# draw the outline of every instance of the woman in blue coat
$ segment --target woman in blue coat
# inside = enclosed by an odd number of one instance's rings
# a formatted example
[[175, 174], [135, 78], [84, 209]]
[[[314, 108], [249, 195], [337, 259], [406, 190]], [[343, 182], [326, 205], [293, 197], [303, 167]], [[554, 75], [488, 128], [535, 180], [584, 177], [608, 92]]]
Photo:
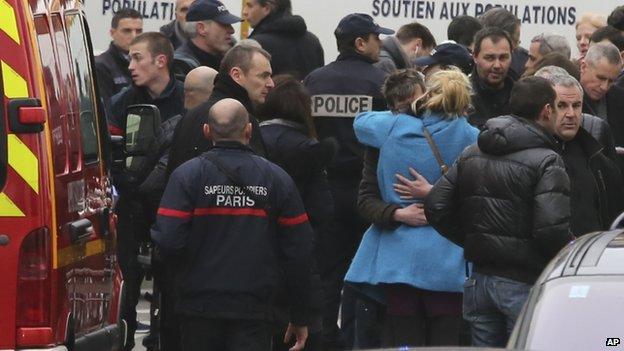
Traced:
[[[462, 249], [441, 236], [427, 223], [420, 226], [401, 224], [394, 228], [383, 228], [373, 224], [365, 234], [345, 279], [350, 284], [373, 298], [385, 300], [387, 308], [382, 339], [384, 346], [399, 346], [446, 345], [458, 343], [461, 320], [461, 293], [466, 270]], [[361, 143], [380, 150], [377, 172], [380, 193], [383, 201], [397, 204], [404, 208], [414, 204], [422, 204], [424, 199], [407, 195], [403, 190], [400, 194], [394, 189], [399, 176], [421, 176], [433, 185], [443, 173], [443, 165], [451, 165], [466, 147], [476, 142], [478, 130], [468, 124], [464, 114], [470, 103], [470, 84], [468, 78], [458, 70], [448, 70], [438, 72], [429, 77], [426, 83], [427, 91], [423, 97], [411, 104], [416, 116], [404, 113], [382, 112], [366, 112], [357, 116], [354, 123], [355, 134]], [[433, 147], [425, 136], [428, 131], [433, 142]], [[438, 150], [441, 161], [437, 158], [434, 149]], [[410, 167], [417, 172], [409, 172]]]

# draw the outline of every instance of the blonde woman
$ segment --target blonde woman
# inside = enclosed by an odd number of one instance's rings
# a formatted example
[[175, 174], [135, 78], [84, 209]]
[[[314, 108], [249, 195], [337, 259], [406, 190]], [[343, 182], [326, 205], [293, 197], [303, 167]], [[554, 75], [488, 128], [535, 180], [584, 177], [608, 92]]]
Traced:
[[[462, 284], [465, 279], [465, 266], [462, 249], [438, 234], [425, 220], [420, 223], [402, 223], [393, 228], [383, 227], [373, 224], [366, 233], [356, 254], [345, 280], [361, 292], [386, 303], [386, 315], [382, 337], [383, 346], [458, 345], [461, 320]], [[443, 170], [441, 163], [451, 166], [463, 149], [476, 141], [478, 130], [468, 124], [464, 114], [470, 103], [470, 84], [468, 78], [457, 69], [435, 72], [427, 79], [425, 95], [411, 104], [413, 113], [367, 112], [357, 116], [354, 123], [355, 133], [361, 143], [380, 150], [377, 172], [379, 188], [383, 201], [396, 204], [403, 208], [417, 206], [424, 201], [422, 194], [411, 193], [407, 187], [395, 187], [399, 176], [433, 184], [441, 177]], [[435, 146], [431, 145], [426, 136], [428, 132]], [[437, 160], [434, 148], [438, 150], [441, 161]]]
[[585, 56], [586, 53], [589, 48], [591, 35], [598, 29], [607, 25], [607, 19], [604, 15], [593, 13], [586, 13], [577, 21], [576, 28], [576, 35], [577, 47], [580, 53], [579, 60], [582, 60]]

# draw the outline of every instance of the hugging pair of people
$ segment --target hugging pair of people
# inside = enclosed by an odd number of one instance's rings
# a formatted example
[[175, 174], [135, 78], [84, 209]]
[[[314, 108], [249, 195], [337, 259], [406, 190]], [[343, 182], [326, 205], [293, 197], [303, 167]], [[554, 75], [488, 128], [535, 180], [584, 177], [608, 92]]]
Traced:
[[470, 81], [460, 70], [451, 68], [431, 74], [425, 81], [419, 73], [413, 70], [401, 70], [388, 77], [382, 89], [391, 111], [360, 113], [354, 121], [354, 130], [358, 140], [368, 148], [360, 194], [378, 191], [379, 196], [360, 196], [358, 206], [362, 214], [373, 223], [364, 236], [345, 279], [347, 283], [366, 296], [386, 306], [381, 335], [382, 346], [388, 347], [434, 345], [459, 345], [462, 326], [462, 294], [467, 268], [462, 249], [439, 234], [425, 219], [423, 201], [432, 186], [455, 161], [464, 149], [477, 141], [479, 131], [470, 125], [465, 117], [470, 104]]

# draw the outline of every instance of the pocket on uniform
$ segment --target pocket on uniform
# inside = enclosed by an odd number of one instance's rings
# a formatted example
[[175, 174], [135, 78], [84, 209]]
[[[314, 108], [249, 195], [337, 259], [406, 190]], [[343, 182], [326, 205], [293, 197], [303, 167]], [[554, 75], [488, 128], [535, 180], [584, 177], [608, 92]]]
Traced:
[[474, 319], [476, 308], [476, 279], [471, 277], [466, 280], [463, 285], [464, 291], [463, 295], [462, 308], [463, 318], [468, 321], [470, 321]]

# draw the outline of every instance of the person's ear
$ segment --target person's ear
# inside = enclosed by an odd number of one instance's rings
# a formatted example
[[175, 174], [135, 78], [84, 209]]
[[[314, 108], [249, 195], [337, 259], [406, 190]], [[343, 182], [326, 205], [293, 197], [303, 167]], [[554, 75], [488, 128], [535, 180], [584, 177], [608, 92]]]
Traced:
[[580, 73], [583, 74], [584, 74], [587, 68], [587, 64], [585, 60], [586, 59], [582, 59], [581, 61], [580, 68]]
[[205, 22], [201, 21], [198, 21], [196, 24], [196, 33], [201, 36], [204, 36], [207, 30], [206, 26], [207, 26]]
[[155, 62], [158, 68], [163, 68], [167, 66], [167, 59], [165, 55], [161, 54], [162, 55], [157, 55], [155, 59]]
[[203, 133], [205, 138], [211, 140], [212, 140], [212, 137], [210, 128], [208, 124], [204, 124], [203, 127]]
[[414, 52], [416, 49], [417, 48], [422, 48], [423, 44], [422, 45], [422, 40], [421, 38], [417, 38], [414, 40], [413, 47]]
[[250, 140], [252, 136], [252, 132], [253, 128], [251, 123], [247, 123], [247, 124], [244, 131], [244, 135], [246, 140], [248, 141]]
[[364, 38], [360, 37], [359, 37], [355, 39], [355, 45], [354, 45], [356, 52], [360, 53], [364, 51], [364, 48], [366, 44], [366, 40]]
[[242, 69], [238, 67], [232, 67], [229, 72], [229, 74], [232, 79], [238, 83], [242, 77], [243, 75]]
[[540, 114], [540, 119], [541, 119], [546, 122], [550, 122], [552, 118], [553, 112], [552, 105], [549, 103], [544, 106]]

